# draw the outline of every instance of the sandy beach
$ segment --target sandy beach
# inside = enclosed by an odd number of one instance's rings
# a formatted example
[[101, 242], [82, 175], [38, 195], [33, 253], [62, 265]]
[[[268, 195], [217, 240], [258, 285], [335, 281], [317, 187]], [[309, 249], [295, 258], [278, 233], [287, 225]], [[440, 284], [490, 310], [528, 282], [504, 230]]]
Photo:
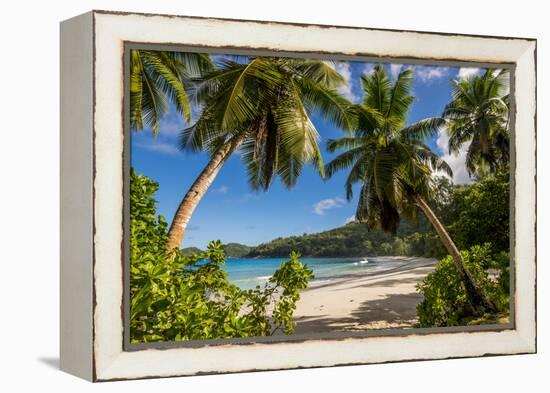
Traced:
[[295, 334], [332, 332], [337, 331], [359, 331], [368, 329], [399, 328], [412, 327], [416, 322], [416, 306], [423, 298], [415, 291], [415, 285], [434, 269], [437, 260], [428, 258], [410, 257], [394, 257], [405, 262], [398, 267], [381, 272], [369, 272], [323, 282], [313, 282], [309, 288], [302, 292], [301, 297], [294, 315], [297, 323]]

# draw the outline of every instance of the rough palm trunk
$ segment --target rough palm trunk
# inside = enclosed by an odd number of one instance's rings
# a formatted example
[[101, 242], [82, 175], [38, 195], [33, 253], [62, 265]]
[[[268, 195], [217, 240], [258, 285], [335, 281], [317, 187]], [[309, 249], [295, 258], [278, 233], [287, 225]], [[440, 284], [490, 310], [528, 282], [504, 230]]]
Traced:
[[168, 234], [167, 249], [171, 250], [176, 247], [180, 247], [182, 241], [185, 235], [187, 225], [196, 207], [210, 186], [213, 182], [227, 157], [232, 153], [242, 140], [242, 136], [232, 143], [228, 143], [220, 148], [212, 157], [208, 164], [194, 182], [181, 202], [173, 218]]
[[491, 300], [487, 298], [480, 287], [476, 283], [466, 267], [458, 249], [444, 227], [428, 204], [419, 196], [415, 195], [415, 201], [430, 222], [437, 233], [442, 243], [453, 259], [456, 267], [462, 279], [470, 303], [475, 314], [485, 311], [497, 311]]

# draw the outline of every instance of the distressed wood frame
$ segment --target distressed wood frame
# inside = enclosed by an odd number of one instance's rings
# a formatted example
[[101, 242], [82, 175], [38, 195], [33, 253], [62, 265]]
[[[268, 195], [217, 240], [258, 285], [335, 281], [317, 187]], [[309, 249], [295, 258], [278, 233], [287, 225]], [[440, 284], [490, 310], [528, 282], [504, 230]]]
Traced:
[[[295, 24], [93, 11], [61, 23], [61, 348], [61, 368], [69, 373], [94, 381], [344, 365], [536, 352], [536, 40], [527, 39]], [[473, 329], [449, 328], [380, 333], [359, 337], [311, 337], [307, 340], [276, 342], [221, 342], [187, 346], [183, 345], [130, 346], [124, 339], [125, 246], [124, 237], [124, 171], [127, 156], [124, 112], [124, 86], [125, 50], [132, 45], [155, 45], [194, 48], [198, 50], [276, 52], [280, 55], [293, 53], [340, 58], [366, 58], [384, 61], [403, 59], [407, 62], [496, 64], [511, 68], [515, 108], [512, 128], [521, 132], [521, 138], [513, 138], [513, 183], [513, 197], [512, 244], [514, 267], [513, 320], [510, 326]]]

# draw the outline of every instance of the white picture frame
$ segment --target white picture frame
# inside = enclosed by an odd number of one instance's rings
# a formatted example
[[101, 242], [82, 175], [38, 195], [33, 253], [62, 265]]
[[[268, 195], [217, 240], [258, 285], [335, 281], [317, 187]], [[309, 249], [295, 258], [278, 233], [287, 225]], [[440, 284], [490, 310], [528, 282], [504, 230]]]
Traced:
[[[528, 353], [536, 351], [536, 39], [489, 37], [422, 32], [232, 20], [178, 16], [92, 11], [61, 23], [61, 321], [61, 369], [90, 381], [98, 381], [327, 366]], [[125, 48], [132, 43], [231, 50], [273, 52], [289, 54], [318, 54], [343, 58], [367, 57], [386, 61], [404, 59], [408, 62], [449, 63], [503, 64], [510, 66], [515, 106], [512, 128], [521, 131], [521, 138], [513, 138], [512, 224], [513, 252], [513, 308], [511, 324], [498, 329], [493, 327], [410, 330], [401, 334], [375, 334], [363, 337], [313, 337], [305, 340], [246, 343], [223, 342], [215, 345], [130, 347], [124, 338], [125, 259], [124, 254], [124, 198], [125, 136], [124, 128]]]

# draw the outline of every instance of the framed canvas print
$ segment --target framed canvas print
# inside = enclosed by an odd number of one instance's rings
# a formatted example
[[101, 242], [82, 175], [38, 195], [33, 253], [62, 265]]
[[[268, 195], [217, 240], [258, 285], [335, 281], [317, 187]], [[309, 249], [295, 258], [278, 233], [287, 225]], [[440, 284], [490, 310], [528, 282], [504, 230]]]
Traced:
[[536, 43], [535, 39], [483, 36], [94, 11], [61, 23], [61, 369], [86, 379], [97, 381], [527, 353], [536, 352]]

